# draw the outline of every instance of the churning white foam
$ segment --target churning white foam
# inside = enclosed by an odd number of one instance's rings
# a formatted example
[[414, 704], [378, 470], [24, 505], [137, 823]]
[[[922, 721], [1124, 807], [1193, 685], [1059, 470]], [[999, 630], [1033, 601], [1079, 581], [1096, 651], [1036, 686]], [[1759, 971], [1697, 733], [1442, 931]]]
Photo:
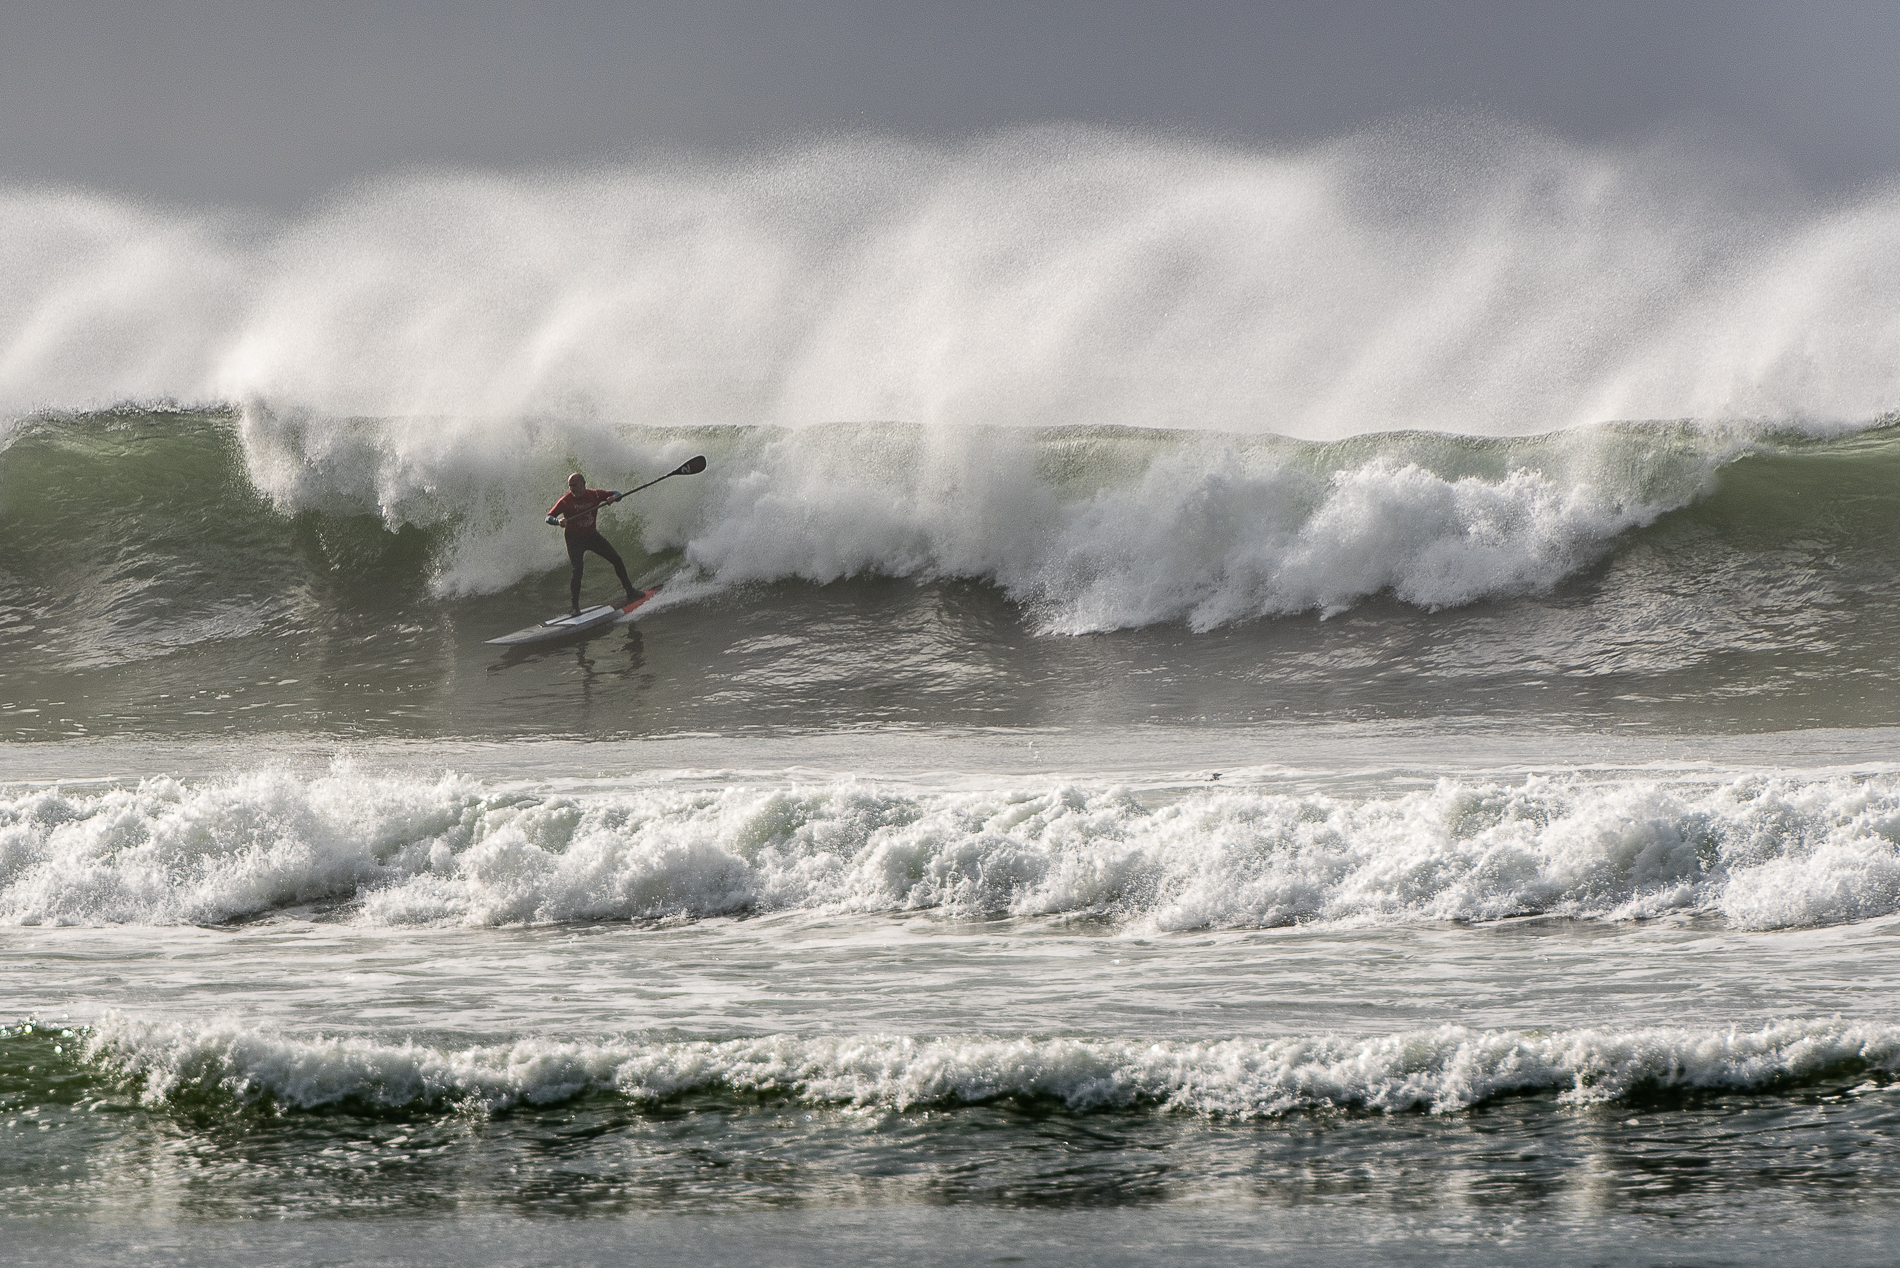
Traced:
[[501, 1108], [609, 1091], [645, 1103], [691, 1093], [783, 1097], [808, 1104], [903, 1109], [1017, 1097], [1048, 1098], [1080, 1111], [1146, 1106], [1224, 1117], [1262, 1117], [1314, 1108], [1457, 1111], [1504, 1093], [1554, 1091], [1570, 1103], [1608, 1103], [1645, 1090], [1754, 1089], [1900, 1066], [1900, 1027], [1835, 1020], [1773, 1023], [1755, 1031], [1655, 1028], [1520, 1032], [1448, 1026], [1372, 1038], [1334, 1035], [1258, 1040], [1147, 1043], [1081, 1038], [1032, 1039], [778, 1036], [717, 1042], [567, 1041], [544, 1039], [453, 1049], [352, 1037], [289, 1037], [226, 1018], [197, 1025], [154, 1024], [111, 1013], [87, 1036], [87, 1055], [142, 1081], [148, 1103], [207, 1093], [309, 1109], [349, 1101], [383, 1106]]
[[343, 904], [350, 918], [377, 925], [484, 925], [812, 910], [832, 913], [936, 910], [950, 916], [1095, 914], [1155, 930], [1271, 927], [1299, 922], [1483, 920], [1538, 913], [1617, 919], [1702, 911], [1752, 929], [1840, 923], [1900, 911], [1900, 776], [1702, 779], [1529, 777], [1517, 782], [1443, 778], [1433, 787], [1358, 799], [1261, 787], [1152, 789], [1083, 781], [981, 790], [933, 788], [858, 780], [746, 783], [600, 781], [554, 788], [367, 775], [343, 765], [315, 779], [269, 770], [194, 785], [166, 778], [108, 791], [25, 790], [0, 797], [0, 922], [20, 924], [223, 922], [306, 903]]
[[821, 583], [857, 576], [978, 579], [1000, 587], [1043, 631], [1074, 634], [1181, 620], [1199, 631], [1238, 620], [1314, 610], [1333, 614], [1381, 592], [1429, 609], [1546, 589], [1598, 559], [1616, 537], [1708, 493], [1723, 465], [1768, 443], [1748, 428], [1657, 425], [1592, 428], [1510, 443], [1408, 434], [1320, 446], [1277, 438], [1175, 431], [936, 429], [894, 424], [687, 432], [548, 424], [506, 427], [445, 422], [421, 431], [401, 421], [338, 423], [248, 411], [239, 424], [253, 481], [283, 509], [379, 514], [388, 525], [438, 525], [443, 533], [433, 583], [440, 594], [493, 591], [562, 564], [561, 545], [540, 518], [575, 463], [605, 487], [633, 487], [702, 450], [712, 461], [706, 473], [662, 484], [606, 516], [610, 534], [637, 523], [646, 552], [677, 561], [669, 596], [796, 578]]
[[892, 418], [921, 425], [1182, 425], [1324, 438], [1407, 427], [1513, 435], [1617, 418], [1742, 417], [1864, 421], [1900, 403], [1900, 194], [1888, 188], [1828, 206], [1688, 143], [1585, 148], [1503, 125], [1452, 121], [1356, 135], [1296, 151], [1266, 152], [1079, 129], [1012, 133], [951, 147], [849, 139], [741, 158], [669, 159], [590, 173], [423, 175], [366, 184], [292, 219], [271, 222], [145, 208], [82, 193], [0, 191], [0, 412], [96, 408], [124, 400], [251, 401], [339, 416], [594, 416], [645, 425], [784, 424]]

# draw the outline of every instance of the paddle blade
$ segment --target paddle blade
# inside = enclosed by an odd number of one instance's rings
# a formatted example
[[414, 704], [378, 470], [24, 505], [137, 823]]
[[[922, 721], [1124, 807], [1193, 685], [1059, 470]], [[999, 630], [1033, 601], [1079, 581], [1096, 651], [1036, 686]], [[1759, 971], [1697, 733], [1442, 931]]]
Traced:
[[707, 459], [703, 456], [694, 456], [670, 474], [697, 474], [703, 472], [707, 465]]

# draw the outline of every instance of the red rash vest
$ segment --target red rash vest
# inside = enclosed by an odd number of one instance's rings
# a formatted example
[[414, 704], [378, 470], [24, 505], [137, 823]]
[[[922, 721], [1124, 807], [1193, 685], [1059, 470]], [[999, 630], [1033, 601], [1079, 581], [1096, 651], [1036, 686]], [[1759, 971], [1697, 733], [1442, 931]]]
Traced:
[[596, 519], [599, 507], [613, 499], [612, 491], [589, 488], [577, 494], [571, 491], [563, 495], [549, 511], [549, 516], [565, 516], [564, 530], [567, 537], [586, 537], [596, 532]]

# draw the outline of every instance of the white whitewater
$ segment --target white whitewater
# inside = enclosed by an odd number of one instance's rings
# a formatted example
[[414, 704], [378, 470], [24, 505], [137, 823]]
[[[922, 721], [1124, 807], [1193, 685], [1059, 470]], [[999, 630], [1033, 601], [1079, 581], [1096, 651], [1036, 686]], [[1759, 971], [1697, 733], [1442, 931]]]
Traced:
[[1337, 922], [1383, 925], [1547, 914], [1620, 920], [1702, 912], [1743, 930], [1822, 926], [1900, 913], [1900, 777], [1890, 774], [1820, 776], [1442, 778], [1432, 788], [1359, 798], [1243, 785], [1216, 789], [1083, 781], [1016, 781], [991, 789], [936, 789], [856, 777], [832, 782], [674, 778], [567, 781], [560, 787], [364, 773], [345, 764], [317, 778], [270, 770], [192, 784], [164, 777], [98, 793], [37, 789], [0, 797], [0, 922], [14, 924], [221, 923], [317, 902], [365, 926], [486, 926], [809, 911], [860, 914], [931, 911], [954, 917], [1101, 915], [1131, 929], [1167, 932]]

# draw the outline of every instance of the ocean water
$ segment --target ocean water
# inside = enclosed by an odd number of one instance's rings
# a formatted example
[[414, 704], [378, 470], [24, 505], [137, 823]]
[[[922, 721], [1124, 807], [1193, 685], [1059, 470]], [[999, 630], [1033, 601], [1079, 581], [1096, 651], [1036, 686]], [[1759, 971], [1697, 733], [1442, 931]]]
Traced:
[[[1884, 1264], [1900, 1246], [1900, 317], [1900, 193], [1879, 188], [1829, 203], [1688, 141], [1596, 151], [1472, 122], [1397, 128], [1279, 154], [1068, 130], [930, 148], [873, 140], [529, 178], [443, 172], [371, 182], [283, 220], [120, 203], [82, 191], [0, 189], [0, 1258], [12, 1263], [1291, 1263]], [[571, 469], [624, 489], [704, 453], [710, 464], [604, 512], [602, 528], [658, 597], [631, 620], [570, 644], [507, 653], [484, 642], [565, 607], [565, 551], [541, 518]], [[591, 560], [587, 598], [611, 597], [611, 571]]]

